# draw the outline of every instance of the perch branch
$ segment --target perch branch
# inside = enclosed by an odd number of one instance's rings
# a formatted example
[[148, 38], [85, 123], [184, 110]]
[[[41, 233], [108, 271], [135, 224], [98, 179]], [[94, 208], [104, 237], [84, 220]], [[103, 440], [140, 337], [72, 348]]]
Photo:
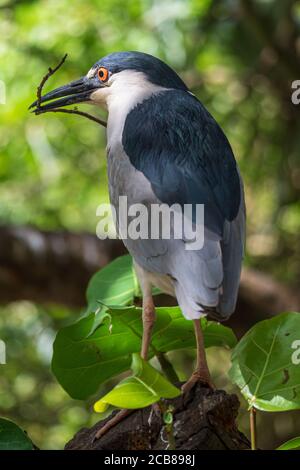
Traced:
[[154, 413], [151, 407], [131, 411], [130, 415], [117, 423], [97, 440], [94, 439], [96, 433], [100, 431], [106, 425], [111, 416], [93, 426], [91, 429], [85, 428], [78, 432], [66, 446], [66, 450], [125, 450], [163, 450], [174, 448], [178, 450], [243, 450], [250, 449], [250, 444], [246, 437], [237, 429], [236, 420], [240, 403], [235, 395], [229, 395], [220, 390], [212, 390], [197, 383], [184, 401], [181, 396], [171, 400], [164, 400], [164, 411], [172, 411], [174, 426], [170, 424], [167, 429], [161, 413]]
[[[57, 231], [42, 231], [33, 227], [21, 226], [0, 226], [0, 304], [25, 299], [43, 304], [52, 303], [57, 303], [71, 307], [82, 308], [85, 304], [85, 290], [90, 277], [97, 271], [117, 257], [126, 253], [126, 249], [121, 240], [99, 240], [96, 235], [88, 233], [74, 233], [63, 230]], [[290, 287], [272, 278], [269, 274], [248, 268], [243, 269], [236, 313], [231, 317], [229, 324], [240, 337], [256, 322], [274, 315], [283, 311], [300, 311], [300, 296], [298, 290]], [[156, 298], [156, 304], [162, 306], [176, 305], [170, 297], [161, 295]]]

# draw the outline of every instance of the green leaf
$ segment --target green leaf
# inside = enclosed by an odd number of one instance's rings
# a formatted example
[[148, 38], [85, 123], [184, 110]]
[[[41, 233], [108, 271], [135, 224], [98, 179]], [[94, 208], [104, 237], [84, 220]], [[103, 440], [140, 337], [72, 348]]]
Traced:
[[300, 437], [296, 437], [286, 442], [279, 446], [276, 450], [295, 450], [300, 449]]
[[34, 448], [32, 443], [26, 435], [23, 430], [19, 428], [16, 424], [9, 420], [0, 417], [0, 450], [33, 450]]
[[299, 351], [300, 329], [300, 313], [284, 313], [271, 319], [260, 322], [253, 327], [241, 340], [235, 348], [232, 355], [232, 365], [229, 374], [233, 382], [238, 385], [242, 393], [248, 401], [250, 406], [267, 411], [286, 411], [300, 408], [300, 365], [297, 359], [297, 344]]
[[[54, 343], [54, 350], [52, 362], [52, 369], [56, 377], [65, 390], [74, 398], [83, 399], [96, 392], [100, 384], [114, 376], [128, 370], [130, 366], [132, 354], [140, 352], [142, 335], [142, 309], [134, 306], [127, 307], [108, 307], [98, 326], [94, 329], [96, 314], [92, 313], [78, 322], [59, 331]], [[153, 331], [149, 357], [153, 357], [156, 352], [166, 352], [186, 348], [195, 348], [195, 338], [192, 322], [184, 318], [179, 307], [160, 307], [156, 309], [157, 317]], [[226, 346], [233, 347], [236, 343], [236, 338], [230, 329], [214, 322], [209, 322], [203, 318], [202, 325], [206, 347], [215, 346]]]
[[166, 411], [163, 415], [163, 420], [165, 424], [169, 425], [173, 423], [173, 415], [172, 411], [168, 411], [170, 410]]
[[88, 313], [93, 312], [99, 308], [99, 301], [105, 304], [112, 305], [125, 305], [133, 302], [134, 297], [139, 295], [139, 285], [134, 270], [131, 255], [125, 255], [117, 258], [92, 276], [87, 289]]
[[102, 413], [111, 405], [121, 408], [132, 409], [142, 408], [150, 405], [158, 401], [162, 398], [174, 398], [180, 395], [180, 390], [173, 385], [154, 368], [137, 354], [133, 354], [131, 367], [133, 375], [123, 380], [112, 390], [94, 404], [95, 411]]
[[[125, 255], [117, 258], [106, 266], [94, 274], [89, 282], [86, 295], [88, 304], [86, 315], [92, 312], [97, 312], [102, 305], [108, 305], [119, 306], [133, 304], [134, 298], [137, 297], [141, 297], [141, 292], [136, 274], [133, 265], [132, 257], [129, 255]], [[152, 295], [157, 295], [161, 293], [159, 289], [154, 287], [152, 290]]]

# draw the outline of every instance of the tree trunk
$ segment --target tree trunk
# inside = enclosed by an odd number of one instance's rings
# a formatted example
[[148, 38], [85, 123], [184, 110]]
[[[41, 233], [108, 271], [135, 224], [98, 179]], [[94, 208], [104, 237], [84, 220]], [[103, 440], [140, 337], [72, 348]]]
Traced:
[[250, 444], [247, 438], [237, 429], [236, 422], [239, 406], [238, 398], [234, 395], [229, 395], [221, 390], [212, 390], [197, 383], [186, 397], [181, 396], [172, 400], [165, 400], [164, 405], [173, 405], [173, 431], [166, 431], [162, 419], [161, 414], [156, 412], [150, 407], [135, 411], [108, 431], [101, 439], [95, 440], [95, 434], [110, 418], [105, 419], [89, 429], [85, 428], [79, 431], [66, 446], [65, 450], [171, 450], [172, 437], [175, 439], [175, 450], [231, 450], [250, 449]]
[[[126, 253], [126, 249], [120, 240], [100, 240], [94, 235], [86, 233], [74, 233], [66, 231], [43, 231], [28, 227], [5, 226], [0, 228], [0, 303], [5, 303], [17, 300], [28, 300], [44, 304], [58, 303], [78, 309], [85, 305], [85, 291], [89, 280], [93, 273], [100, 269], [118, 256]], [[243, 269], [238, 302], [235, 314], [229, 320], [228, 325], [233, 327], [238, 336], [242, 334], [252, 325], [262, 319], [267, 318], [286, 310], [300, 310], [300, 296], [298, 292], [273, 279], [269, 275], [250, 269]], [[157, 300], [160, 305], [174, 305], [175, 300], [167, 296], [160, 296]]]

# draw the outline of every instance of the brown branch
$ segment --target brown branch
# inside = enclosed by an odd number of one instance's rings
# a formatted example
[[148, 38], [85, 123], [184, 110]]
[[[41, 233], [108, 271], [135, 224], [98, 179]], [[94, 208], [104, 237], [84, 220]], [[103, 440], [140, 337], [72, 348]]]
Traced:
[[[95, 271], [99, 270], [118, 256], [126, 253], [126, 249], [120, 240], [99, 240], [95, 235], [87, 233], [74, 233], [63, 230], [59, 231], [43, 231], [30, 227], [0, 226], [0, 303], [6, 303], [12, 301], [25, 299], [44, 304], [55, 303], [80, 308], [85, 305], [85, 292], [88, 281]], [[239, 294], [239, 298], [236, 311], [227, 324], [233, 327], [239, 336], [260, 319], [268, 318], [283, 311], [290, 310], [300, 311], [300, 296], [298, 290], [293, 289], [274, 279], [268, 274], [244, 267], [242, 275]], [[175, 300], [167, 296], [158, 296], [156, 300], [160, 305], [174, 305]]]
[[0, 226], [0, 303], [4, 304], [11, 301], [25, 299], [44, 304], [56, 303], [79, 309], [85, 305], [85, 292], [87, 284], [93, 274], [118, 256], [125, 254], [126, 250], [123, 244], [118, 240], [99, 240], [95, 235], [84, 232], [73, 233], [65, 230], [49, 231], [44, 231], [24, 226]]
[[[239, 406], [239, 401], [235, 395], [229, 395], [221, 390], [212, 390], [197, 384], [185, 399], [181, 396], [172, 400], [166, 400], [166, 407], [170, 405], [174, 408], [173, 414], [174, 420], [174, 442], [176, 450], [250, 450], [250, 444], [247, 438], [237, 429], [236, 422]], [[112, 428], [98, 440], [93, 439], [95, 435], [107, 421], [107, 419], [97, 424], [90, 429], [86, 428], [78, 432], [66, 446], [65, 450], [166, 450], [169, 444], [165, 427], [161, 416], [154, 412], [148, 407], [132, 413]]]
[[96, 122], [104, 127], [107, 127], [107, 123], [103, 120], [92, 115], [88, 113], [80, 111], [75, 108], [71, 110], [69, 109], [56, 108], [45, 110], [41, 108], [35, 111], [36, 116], [37, 115], [49, 112], [53, 112], [56, 113], [58, 112], [70, 114], [76, 114], [87, 118], [95, 122]]

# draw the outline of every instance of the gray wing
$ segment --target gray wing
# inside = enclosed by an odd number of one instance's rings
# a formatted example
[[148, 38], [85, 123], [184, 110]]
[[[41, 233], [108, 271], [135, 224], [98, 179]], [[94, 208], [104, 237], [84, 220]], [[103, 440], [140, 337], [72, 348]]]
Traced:
[[222, 292], [217, 310], [221, 317], [225, 319], [229, 317], [234, 312], [237, 299], [243, 257], [244, 259], [245, 241], [246, 211], [245, 207], [243, 186], [241, 180], [242, 193], [241, 204], [237, 218], [232, 222], [230, 224], [228, 228], [228, 236], [221, 243], [222, 255], [223, 275]]
[[[140, 202], [149, 205], [154, 202], [165, 202], [170, 205], [175, 202], [186, 203], [204, 203], [209, 222], [205, 228], [204, 246], [201, 250], [189, 251], [185, 249], [186, 240], [154, 240], [128, 239], [124, 242], [135, 261], [146, 272], [160, 276], [169, 276], [179, 304], [187, 318], [198, 318], [209, 310], [215, 312], [220, 320], [227, 318], [233, 312], [236, 303], [244, 246], [245, 214], [243, 192], [240, 178], [235, 176], [237, 169], [229, 144], [211, 117], [201, 109], [200, 124], [198, 119], [199, 115], [196, 108], [191, 133], [199, 125], [204, 134], [198, 133], [196, 149], [188, 139], [184, 139], [182, 134], [176, 135], [177, 141], [170, 130], [176, 127], [170, 126], [164, 140], [160, 142], [161, 152], [157, 146], [156, 134], [150, 135], [148, 143], [143, 140], [146, 128], [149, 133], [153, 122], [157, 124], [156, 129], [161, 128], [163, 114], [154, 114], [148, 122], [143, 123], [143, 116], [149, 117], [149, 112], [144, 112], [142, 107], [133, 122], [133, 131], [126, 130], [133, 140], [125, 144], [128, 154], [121, 148], [115, 149], [109, 157], [109, 174], [112, 203], [117, 204], [118, 195], [127, 195], [129, 204]], [[181, 106], [179, 112], [180, 120], [187, 109]], [[191, 156], [187, 156], [184, 149], [189, 149]], [[141, 126], [139, 135], [137, 122]], [[195, 161], [195, 155], [199, 155], [199, 160]], [[167, 148], [168, 156], [164, 156]], [[172, 155], [178, 156], [172, 160]]]

